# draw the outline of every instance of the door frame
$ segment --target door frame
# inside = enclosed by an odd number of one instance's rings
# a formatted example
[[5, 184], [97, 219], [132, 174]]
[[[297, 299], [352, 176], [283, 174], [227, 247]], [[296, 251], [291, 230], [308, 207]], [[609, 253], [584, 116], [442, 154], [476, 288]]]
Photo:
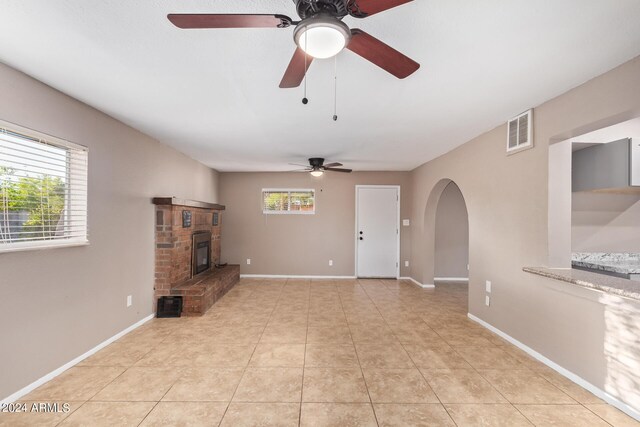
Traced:
[[396, 279], [399, 279], [400, 275], [400, 245], [401, 241], [400, 236], [400, 230], [401, 220], [400, 216], [401, 196], [401, 185], [356, 185], [355, 187], [355, 218], [354, 239], [355, 253], [354, 262], [355, 260], [354, 269], [354, 276], [358, 278], [358, 223], [359, 206], [358, 199], [358, 190], [361, 188], [380, 188], [387, 189], [392, 188], [397, 189], [397, 234], [396, 242], [397, 246], [396, 261]]

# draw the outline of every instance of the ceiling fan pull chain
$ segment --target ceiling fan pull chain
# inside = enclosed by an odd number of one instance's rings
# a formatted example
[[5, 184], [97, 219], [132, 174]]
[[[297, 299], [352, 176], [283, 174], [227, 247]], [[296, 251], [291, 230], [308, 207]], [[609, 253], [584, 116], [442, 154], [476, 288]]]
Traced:
[[306, 54], [307, 49], [308, 33], [305, 39], [305, 47], [304, 58], [305, 62], [304, 75], [304, 95], [302, 101], [302, 103], [306, 105], [308, 103], [307, 92], [307, 73], [308, 67], [307, 60], [307, 52]]
[[334, 110], [333, 121], [337, 121], [338, 118], [337, 113], [337, 56], [338, 55], [334, 56]]

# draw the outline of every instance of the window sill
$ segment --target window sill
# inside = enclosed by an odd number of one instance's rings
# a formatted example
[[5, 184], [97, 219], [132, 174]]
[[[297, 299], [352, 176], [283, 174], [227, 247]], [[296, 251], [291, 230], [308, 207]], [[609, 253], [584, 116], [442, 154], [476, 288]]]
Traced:
[[9, 244], [9, 247], [2, 247], [6, 244], [0, 244], [0, 254], [5, 253], [18, 252], [59, 248], [81, 246], [88, 246], [89, 242], [87, 239], [77, 240], [78, 239], [61, 242], [57, 241], [35, 242], [25, 242]]

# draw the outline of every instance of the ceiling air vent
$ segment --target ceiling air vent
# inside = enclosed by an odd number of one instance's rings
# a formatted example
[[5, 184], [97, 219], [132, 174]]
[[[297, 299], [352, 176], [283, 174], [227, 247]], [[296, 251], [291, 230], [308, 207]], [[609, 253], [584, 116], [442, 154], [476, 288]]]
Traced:
[[532, 111], [531, 109], [509, 120], [507, 124], [508, 135], [507, 136], [507, 153], [518, 151], [524, 148], [532, 147], [533, 143], [532, 138]]

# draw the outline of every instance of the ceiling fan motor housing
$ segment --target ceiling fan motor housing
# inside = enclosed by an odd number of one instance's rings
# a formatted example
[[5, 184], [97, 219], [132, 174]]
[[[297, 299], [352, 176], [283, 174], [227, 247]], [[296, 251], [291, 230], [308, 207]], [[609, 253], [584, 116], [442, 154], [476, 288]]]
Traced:
[[314, 169], [322, 167], [324, 163], [324, 158], [308, 158], [310, 166], [314, 168]]
[[298, 14], [303, 20], [320, 14], [327, 15], [340, 19], [341, 19], [348, 14], [348, 0], [294, 0]]

